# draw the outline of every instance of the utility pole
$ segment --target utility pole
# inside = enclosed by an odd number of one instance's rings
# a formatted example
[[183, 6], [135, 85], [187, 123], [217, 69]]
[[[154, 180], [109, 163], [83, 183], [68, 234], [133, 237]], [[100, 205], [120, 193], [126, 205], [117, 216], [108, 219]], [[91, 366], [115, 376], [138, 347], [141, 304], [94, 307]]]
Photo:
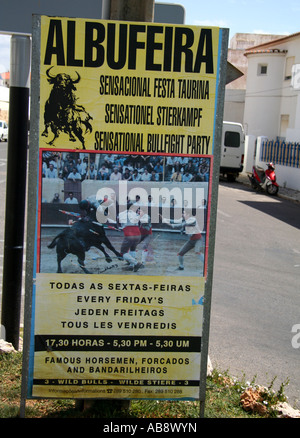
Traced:
[[5, 332], [5, 340], [13, 344], [14, 348], [18, 351], [19, 343], [22, 279], [23, 263], [23, 252], [25, 213], [26, 185], [27, 162], [28, 130], [29, 90], [31, 41], [29, 36], [13, 35], [11, 39], [11, 47], [9, 113], [9, 129], [7, 163], [6, 200], [4, 258], [3, 273], [2, 308], [1, 323]]
[[147, 22], [152, 22], [154, 18], [154, 0], [110, 0], [110, 20], [136, 21]]

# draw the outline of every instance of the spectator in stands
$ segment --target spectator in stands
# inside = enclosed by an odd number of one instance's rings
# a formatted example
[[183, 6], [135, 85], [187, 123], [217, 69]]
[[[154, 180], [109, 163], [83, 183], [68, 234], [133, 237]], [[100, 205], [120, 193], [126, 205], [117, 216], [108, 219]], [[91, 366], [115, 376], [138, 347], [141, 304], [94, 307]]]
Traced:
[[70, 204], [78, 204], [78, 202], [77, 198], [74, 197], [73, 192], [69, 192], [68, 194], [68, 198], [66, 198], [65, 203]]
[[133, 172], [134, 169], [131, 161], [129, 161], [127, 165], [126, 163], [123, 167], [123, 173], [127, 172], [126, 171], [127, 168], [129, 170], [129, 172]]
[[156, 180], [162, 180], [163, 174], [163, 164], [162, 160], [158, 162], [157, 162], [154, 168], [155, 173], [158, 175], [158, 179]]
[[175, 162], [175, 158], [171, 156], [168, 156], [167, 159], [166, 165], [167, 175], [171, 175], [172, 174], [172, 170], [174, 167]]
[[105, 167], [109, 168], [107, 169], [113, 169], [111, 168], [115, 167], [115, 161], [117, 157], [116, 158], [115, 154], [107, 154], [106, 156], [105, 154], [104, 161]]
[[108, 180], [109, 178], [109, 170], [105, 165], [104, 163], [100, 168], [97, 174], [97, 179], [100, 180]]
[[135, 201], [133, 205], [136, 206], [140, 206], [142, 205], [141, 200], [139, 195], [136, 195]]
[[113, 172], [111, 173], [110, 178], [111, 181], [118, 181], [122, 180], [122, 174], [118, 171], [118, 167], [115, 167]]
[[174, 164], [172, 172], [175, 173], [179, 171], [181, 171], [181, 170], [182, 167], [180, 162], [177, 156], [175, 163], [174, 161]]
[[74, 167], [76, 167], [76, 163], [75, 162], [70, 154], [68, 154], [66, 158], [66, 160], [64, 164], [67, 168], [69, 173], [71, 173]]
[[162, 207], [170, 207], [170, 205], [167, 201], [167, 198], [164, 196], [163, 196], [159, 198], [159, 206]]
[[205, 159], [203, 159], [199, 165], [198, 170], [194, 178], [194, 181], [208, 181], [209, 175], [209, 162]]
[[139, 174], [137, 169], [134, 169], [134, 170], [131, 176], [131, 181], [140, 181], [141, 179], [141, 175]]
[[78, 172], [75, 166], [70, 174], [69, 174], [67, 179], [69, 180], [76, 181], [81, 181], [81, 176]]
[[153, 200], [153, 199], [152, 195], [148, 195], [148, 206], [155, 206], [156, 204]]
[[146, 166], [145, 166], [149, 173], [151, 173], [154, 168], [156, 164], [156, 158], [153, 156], [149, 156], [151, 157], [147, 157], [146, 162]]
[[88, 158], [86, 157], [84, 157], [82, 161], [82, 179], [84, 179], [87, 171], [88, 165]]
[[193, 177], [193, 175], [191, 172], [190, 174], [188, 170], [186, 171], [185, 172], [182, 177], [182, 182], [188, 182], [192, 181]]
[[126, 167], [123, 174], [123, 180], [131, 180], [131, 174], [129, 168]]
[[59, 175], [59, 179], [60, 178], [64, 180], [66, 180], [69, 174], [69, 172], [67, 166], [64, 166], [61, 171]]
[[151, 176], [150, 181], [155, 181], [155, 182], [159, 181], [160, 177], [159, 174], [155, 172], [155, 171], [154, 169], [151, 173]]
[[58, 169], [60, 165], [60, 162], [61, 158], [60, 153], [55, 152], [51, 152], [50, 155], [46, 155], [46, 156], [43, 154], [44, 157], [47, 158], [48, 165], [53, 164], [54, 168]]
[[181, 170], [176, 170], [173, 174], [171, 178], [171, 181], [174, 182], [182, 182], [182, 175], [180, 171]]
[[46, 171], [46, 178], [58, 178], [57, 171], [54, 167], [54, 165], [52, 164], [50, 164], [48, 169]]
[[191, 208], [192, 208], [192, 204], [191, 199], [184, 199], [184, 209]]
[[171, 208], [175, 208], [175, 207], [177, 203], [176, 199], [173, 197], [170, 202], [170, 206]]
[[45, 178], [46, 176], [47, 168], [48, 170], [47, 163], [44, 161], [43, 160], [42, 167], [42, 177]]
[[185, 174], [187, 172], [192, 175], [195, 173], [195, 168], [193, 163], [192, 160], [189, 160], [187, 164], [184, 166], [184, 170]]
[[86, 167], [83, 163], [81, 159], [79, 158], [77, 161], [76, 168], [79, 174], [84, 175], [85, 173]]
[[144, 167], [142, 162], [137, 162], [135, 170], [136, 169], [141, 176], [143, 172], [144, 174]]
[[86, 178], [88, 179], [95, 180], [97, 179], [97, 173], [93, 165], [92, 166], [91, 164], [90, 169], [87, 170]]
[[141, 176], [141, 181], [150, 181], [151, 179], [151, 174], [147, 171], [149, 170], [145, 169]]
[[160, 161], [158, 161], [154, 167], [155, 172], [158, 173], [163, 173], [163, 164], [161, 159]]
[[60, 196], [59, 198], [59, 193], [55, 193], [53, 198], [51, 202], [54, 203], [61, 203]]

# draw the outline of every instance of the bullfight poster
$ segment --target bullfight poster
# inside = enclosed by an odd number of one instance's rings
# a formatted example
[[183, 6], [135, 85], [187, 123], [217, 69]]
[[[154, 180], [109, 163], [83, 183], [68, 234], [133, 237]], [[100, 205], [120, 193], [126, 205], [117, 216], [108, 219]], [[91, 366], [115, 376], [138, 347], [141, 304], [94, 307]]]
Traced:
[[28, 397], [107, 399], [199, 399], [199, 394], [204, 296], [207, 271], [207, 256], [210, 240], [209, 232], [220, 50], [222, 29], [158, 24], [39, 16], [37, 29], [34, 33], [34, 65], [32, 95], [37, 121], [32, 117], [31, 146], [36, 154], [36, 197], [33, 201], [34, 230], [31, 322]]

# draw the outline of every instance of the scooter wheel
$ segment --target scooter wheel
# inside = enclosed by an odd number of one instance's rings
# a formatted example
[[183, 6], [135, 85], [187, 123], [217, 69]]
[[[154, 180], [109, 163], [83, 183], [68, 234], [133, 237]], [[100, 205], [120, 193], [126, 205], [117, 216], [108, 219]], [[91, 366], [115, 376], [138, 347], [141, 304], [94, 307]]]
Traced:
[[273, 196], [277, 195], [278, 191], [278, 186], [276, 186], [272, 184], [268, 185], [267, 185], [266, 189], [268, 194]]

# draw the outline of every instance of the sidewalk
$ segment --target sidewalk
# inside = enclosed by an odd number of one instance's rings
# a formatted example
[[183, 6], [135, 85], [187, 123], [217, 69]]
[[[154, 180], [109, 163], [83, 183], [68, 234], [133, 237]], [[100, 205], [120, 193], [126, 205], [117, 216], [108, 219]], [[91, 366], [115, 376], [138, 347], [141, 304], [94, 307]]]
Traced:
[[[299, 202], [300, 204], [300, 191], [282, 187], [279, 187], [278, 197], [284, 198], [294, 202]], [[248, 177], [246, 173], [243, 173], [238, 176], [237, 181], [242, 183], [242, 184], [250, 186], [250, 182]]]

